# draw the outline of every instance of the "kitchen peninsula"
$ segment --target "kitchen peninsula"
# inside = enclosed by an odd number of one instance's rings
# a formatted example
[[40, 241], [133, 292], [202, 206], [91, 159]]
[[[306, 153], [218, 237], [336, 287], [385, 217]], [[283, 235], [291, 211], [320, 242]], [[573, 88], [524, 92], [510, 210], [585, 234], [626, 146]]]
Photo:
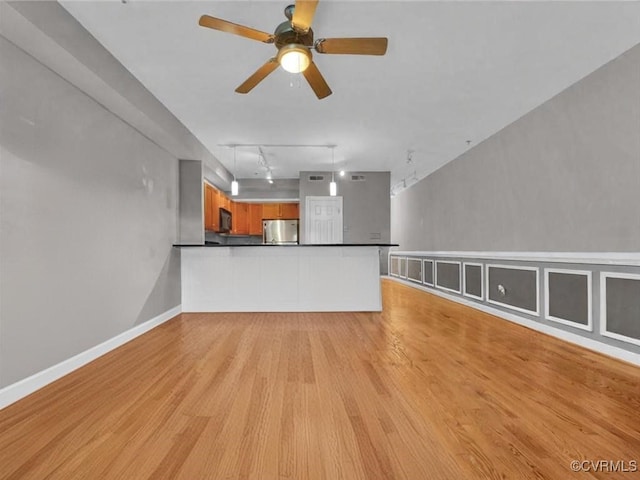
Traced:
[[393, 246], [388, 244], [302, 245], [176, 245], [181, 251], [182, 308], [183, 312], [302, 312], [325, 311], [382, 311], [380, 284], [380, 247]]
[[181, 307], [183, 312], [271, 312], [382, 311], [380, 276], [381, 262], [387, 263], [386, 250], [381, 260], [381, 249], [397, 245], [389, 245], [389, 172], [361, 172], [354, 181], [351, 176], [341, 184], [341, 216], [342, 231], [348, 233], [349, 242], [332, 244], [307, 244], [304, 237], [281, 238], [273, 244], [266, 243], [269, 236], [265, 234], [265, 222], [297, 220], [300, 232], [304, 231], [306, 216], [300, 204], [328, 193], [328, 182], [320, 192], [318, 182], [312, 183], [309, 178], [317, 176], [315, 172], [300, 172], [300, 182], [288, 197], [282, 196], [249, 201], [237, 197], [233, 199], [206, 181], [202, 162], [197, 160], [179, 160], [179, 218], [178, 241], [174, 246], [180, 250], [181, 266]]

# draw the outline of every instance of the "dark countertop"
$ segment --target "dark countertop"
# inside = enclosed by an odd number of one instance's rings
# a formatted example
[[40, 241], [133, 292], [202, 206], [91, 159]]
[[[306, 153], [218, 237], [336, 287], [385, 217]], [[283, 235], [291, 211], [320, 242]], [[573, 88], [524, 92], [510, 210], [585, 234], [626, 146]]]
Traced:
[[228, 244], [207, 243], [203, 244], [174, 244], [173, 247], [181, 248], [192, 247], [268, 247], [366, 247], [370, 246], [375, 247], [396, 247], [400, 244], [372, 243], [354, 243], [332, 244], [248, 244]]

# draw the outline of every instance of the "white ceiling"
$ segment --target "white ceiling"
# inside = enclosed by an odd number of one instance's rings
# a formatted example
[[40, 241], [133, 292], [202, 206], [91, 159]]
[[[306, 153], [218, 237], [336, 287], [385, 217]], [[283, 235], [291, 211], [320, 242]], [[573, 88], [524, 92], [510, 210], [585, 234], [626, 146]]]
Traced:
[[425, 176], [493, 134], [640, 41], [640, 2], [534, 2], [320, 1], [313, 26], [316, 37], [387, 36], [390, 43], [385, 57], [314, 54], [314, 59], [334, 93], [324, 100], [317, 100], [303, 77], [278, 69], [247, 95], [235, 94], [234, 89], [276, 52], [274, 46], [198, 26], [199, 15], [206, 14], [269, 32], [285, 19], [282, 12], [288, 1], [171, 1], [112, 0], [108, 1], [64, 1], [60, 3], [128, 69], [238, 178], [257, 178], [266, 175], [255, 146], [237, 148], [235, 165], [233, 144], [263, 145], [263, 152], [275, 178], [296, 178], [301, 170], [331, 170], [332, 160], [330, 145], [335, 145], [335, 169], [392, 171], [392, 184]]

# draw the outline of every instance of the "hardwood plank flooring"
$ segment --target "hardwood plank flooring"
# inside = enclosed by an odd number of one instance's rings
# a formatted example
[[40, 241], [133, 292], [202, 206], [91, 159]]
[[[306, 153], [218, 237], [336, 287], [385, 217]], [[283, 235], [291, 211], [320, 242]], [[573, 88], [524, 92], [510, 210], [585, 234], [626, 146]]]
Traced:
[[640, 461], [640, 369], [392, 281], [383, 280], [383, 313], [213, 314], [183, 314], [0, 412], [0, 479], [324, 479], [335, 480], [382, 479], [497, 479], [638, 478], [638, 472], [571, 472], [570, 461], [583, 460]]

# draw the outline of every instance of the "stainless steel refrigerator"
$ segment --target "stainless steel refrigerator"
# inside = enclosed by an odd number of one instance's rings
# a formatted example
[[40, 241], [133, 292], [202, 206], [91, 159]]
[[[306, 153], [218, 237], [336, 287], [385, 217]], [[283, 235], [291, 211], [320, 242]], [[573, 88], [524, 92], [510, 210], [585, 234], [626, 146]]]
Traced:
[[298, 244], [299, 224], [299, 220], [263, 220], [263, 244]]

